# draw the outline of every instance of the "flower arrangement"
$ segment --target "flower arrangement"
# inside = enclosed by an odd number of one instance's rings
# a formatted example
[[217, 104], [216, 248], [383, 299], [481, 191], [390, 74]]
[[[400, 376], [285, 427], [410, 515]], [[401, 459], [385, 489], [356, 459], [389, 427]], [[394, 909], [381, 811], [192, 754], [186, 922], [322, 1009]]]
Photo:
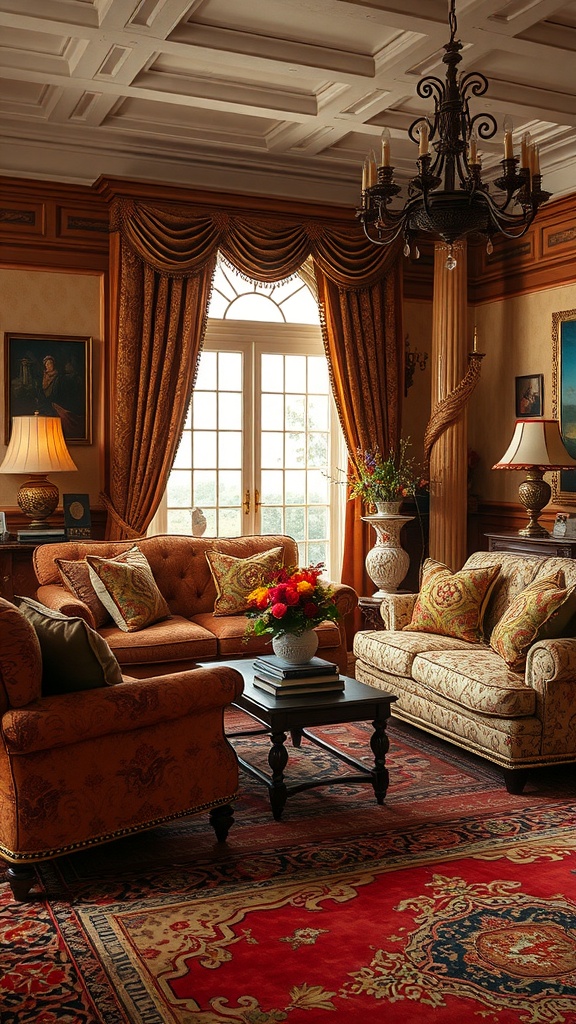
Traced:
[[256, 635], [270, 634], [276, 636], [289, 633], [300, 635], [326, 620], [338, 621], [340, 614], [333, 600], [333, 588], [320, 579], [325, 563], [319, 563], [306, 568], [284, 567], [274, 570], [271, 574], [269, 585], [260, 585], [248, 595], [248, 600], [252, 606], [245, 614], [254, 621], [248, 625]]
[[415, 460], [406, 454], [411, 445], [410, 438], [400, 440], [398, 450], [390, 449], [388, 456], [385, 460], [378, 447], [368, 450], [357, 449], [356, 456], [353, 460], [354, 472], [348, 479], [350, 490], [349, 499], [359, 497], [366, 502], [399, 501], [408, 496], [413, 496], [418, 489], [425, 489], [428, 483], [421, 478]]

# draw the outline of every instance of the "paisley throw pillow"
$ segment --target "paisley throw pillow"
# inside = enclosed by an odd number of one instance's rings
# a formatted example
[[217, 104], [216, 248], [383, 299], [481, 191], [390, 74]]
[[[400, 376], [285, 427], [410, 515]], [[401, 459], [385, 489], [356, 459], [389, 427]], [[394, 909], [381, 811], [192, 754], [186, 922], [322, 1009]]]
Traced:
[[559, 572], [555, 575], [534, 580], [513, 600], [504, 614], [495, 626], [490, 637], [490, 645], [506, 662], [513, 671], [524, 671], [529, 648], [539, 640], [560, 636], [572, 617], [576, 612], [576, 587], [565, 588], [563, 572]]
[[171, 614], [168, 606], [156, 584], [149, 562], [137, 546], [135, 546], [112, 559], [91, 555], [86, 556], [90, 571], [90, 577], [96, 593], [118, 627], [125, 632], [135, 632], [158, 621], [168, 618]]
[[250, 606], [246, 598], [254, 589], [267, 583], [271, 571], [281, 567], [283, 559], [283, 547], [276, 547], [262, 553], [245, 558], [238, 558], [213, 550], [206, 551], [206, 557], [215, 583], [217, 594], [214, 609], [214, 616], [243, 614]]
[[411, 622], [402, 628], [406, 630], [432, 633], [477, 643], [483, 640], [482, 624], [489, 599], [500, 570], [500, 565], [464, 569], [453, 574], [448, 567], [428, 558], [424, 564], [422, 585], [414, 606]]

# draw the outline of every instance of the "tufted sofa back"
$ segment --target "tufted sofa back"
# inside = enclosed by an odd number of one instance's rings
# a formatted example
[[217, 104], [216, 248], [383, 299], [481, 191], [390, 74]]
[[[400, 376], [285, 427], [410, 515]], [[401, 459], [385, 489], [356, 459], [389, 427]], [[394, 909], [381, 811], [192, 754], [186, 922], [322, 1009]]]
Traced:
[[291, 537], [280, 535], [255, 535], [233, 538], [199, 538], [185, 535], [160, 535], [135, 540], [118, 542], [102, 541], [81, 541], [42, 545], [35, 549], [33, 557], [34, 568], [39, 586], [62, 583], [55, 559], [82, 560], [88, 553], [107, 558], [113, 557], [137, 544], [148, 560], [157, 584], [172, 613], [190, 617], [200, 613], [213, 611], [216, 594], [216, 590], [205, 554], [210, 549], [238, 558], [245, 558], [275, 547], [283, 547], [285, 565], [298, 565], [298, 546]]
[[522, 554], [510, 552], [490, 552], [480, 551], [470, 555], [463, 568], [477, 568], [483, 566], [500, 565], [500, 572], [491, 596], [484, 620], [484, 633], [487, 638], [511, 602], [524, 588], [534, 580], [552, 576], [561, 571], [564, 577], [564, 585], [568, 587], [576, 586], [576, 560], [559, 557], [545, 557], [535, 554]]

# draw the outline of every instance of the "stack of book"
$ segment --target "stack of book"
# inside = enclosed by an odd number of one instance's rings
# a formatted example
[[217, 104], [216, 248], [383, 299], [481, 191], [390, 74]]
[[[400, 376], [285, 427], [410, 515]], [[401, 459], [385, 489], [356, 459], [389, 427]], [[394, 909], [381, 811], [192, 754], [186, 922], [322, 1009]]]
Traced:
[[254, 662], [254, 686], [278, 697], [299, 696], [307, 694], [314, 695], [342, 691], [345, 687], [344, 680], [340, 678], [337, 665], [316, 657], [303, 665], [289, 666], [281, 659], [274, 655], [258, 657]]
[[25, 529], [18, 530], [17, 535], [18, 542], [25, 542], [37, 544], [62, 542], [67, 540], [65, 529], [57, 527], [53, 528], [41, 526], [37, 528], [29, 527]]

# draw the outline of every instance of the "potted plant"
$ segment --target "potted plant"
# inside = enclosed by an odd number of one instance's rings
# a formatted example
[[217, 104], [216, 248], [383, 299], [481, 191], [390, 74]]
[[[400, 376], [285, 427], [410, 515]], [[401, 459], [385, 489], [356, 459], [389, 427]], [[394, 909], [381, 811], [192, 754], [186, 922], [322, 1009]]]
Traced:
[[423, 483], [415, 460], [407, 454], [411, 445], [410, 438], [400, 440], [397, 451], [391, 447], [385, 460], [377, 445], [369, 450], [358, 448], [352, 461], [353, 467], [352, 473], [348, 476], [349, 498], [359, 497], [368, 504], [374, 505], [378, 513], [397, 513], [404, 498], [415, 495], [416, 491]]

